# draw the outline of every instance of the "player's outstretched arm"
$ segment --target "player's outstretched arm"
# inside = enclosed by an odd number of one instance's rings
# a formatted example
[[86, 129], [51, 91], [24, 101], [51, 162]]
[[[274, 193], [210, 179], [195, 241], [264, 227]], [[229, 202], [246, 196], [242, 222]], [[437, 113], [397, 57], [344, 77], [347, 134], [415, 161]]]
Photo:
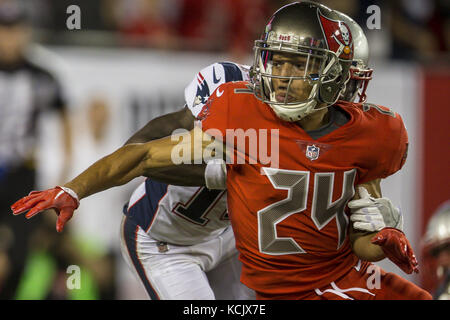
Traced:
[[[198, 127], [189, 132], [156, 140], [143, 144], [130, 144], [122, 147], [113, 153], [99, 160], [71, 181], [62, 186], [40, 192], [33, 192], [28, 196], [21, 199], [11, 206], [14, 215], [28, 211], [27, 218], [47, 209], [55, 209], [58, 215], [57, 230], [61, 231], [65, 223], [70, 219], [80, 200], [88, 196], [116, 186], [122, 185], [139, 176], [148, 176], [152, 178], [163, 172], [166, 177], [173, 175], [179, 175], [189, 180], [189, 171], [185, 166], [180, 168], [185, 171], [181, 174], [178, 166], [180, 153], [183, 149], [185, 153], [184, 161], [190, 163], [201, 162], [204, 148], [211, 144], [211, 140]], [[198, 179], [204, 179], [202, 175]]]
[[29, 211], [25, 216], [28, 219], [41, 212], [48, 209], [54, 209], [58, 216], [56, 224], [56, 228], [58, 232], [62, 231], [66, 222], [72, 218], [73, 212], [79, 207], [79, 200], [90, 195], [112, 187], [121, 185], [129, 181], [134, 177], [137, 177], [142, 169], [142, 163], [146, 156], [147, 150], [143, 144], [126, 145], [113, 153], [99, 160], [74, 179], [63, 186], [58, 186], [54, 188], [43, 191], [33, 191], [27, 196], [14, 203], [11, 207], [13, 214], [16, 215]]
[[183, 177], [189, 185], [189, 178], [204, 182], [204, 178], [202, 174], [196, 173], [190, 175], [190, 169], [194, 167], [194, 163], [202, 163], [203, 148], [212, 142], [209, 138], [204, 136], [203, 132], [198, 127], [190, 131], [151, 141], [146, 143], [130, 144], [124, 146], [108, 156], [98, 161], [74, 179], [63, 186], [70, 188], [75, 191], [80, 199], [113, 187], [122, 185], [127, 183], [136, 177], [143, 176], [161, 180], [163, 182], [170, 183], [170, 176], [178, 175]]
[[186, 105], [183, 109], [175, 112], [166, 114], [151, 120], [142, 128], [129, 138], [125, 144], [138, 143], [145, 143], [154, 140], [169, 136], [177, 129], [181, 129], [192, 130], [194, 125], [195, 118], [192, 113]]
[[[183, 109], [178, 111], [166, 114], [151, 120], [131, 137], [124, 144], [143, 143], [169, 136], [177, 129], [181, 129], [192, 130], [194, 125], [195, 118], [189, 108], [185, 105]], [[194, 166], [192, 165], [181, 165], [175, 168], [172, 167], [168, 169], [167, 168], [153, 169], [151, 176], [153, 179], [167, 183], [176, 185], [193, 186], [198, 186], [206, 184], [204, 179], [206, 164], [199, 164]], [[175, 174], [174, 170], [179, 172], [182, 174]]]

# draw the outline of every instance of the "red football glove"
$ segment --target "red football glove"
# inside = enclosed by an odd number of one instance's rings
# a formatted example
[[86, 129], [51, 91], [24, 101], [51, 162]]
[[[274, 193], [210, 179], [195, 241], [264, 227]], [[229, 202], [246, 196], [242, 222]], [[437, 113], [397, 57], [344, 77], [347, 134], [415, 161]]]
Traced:
[[59, 233], [62, 231], [66, 222], [71, 219], [74, 211], [79, 206], [79, 202], [76, 193], [67, 188], [57, 187], [43, 191], [33, 191], [27, 196], [19, 200], [11, 206], [14, 216], [29, 210], [29, 212], [24, 216], [28, 219], [41, 212], [48, 209], [54, 209], [58, 216], [56, 224], [56, 229]]
[[418, 267], [418, 263], [411, 246], [408, 240], [403, 232], [397, 229], [389, 227], [386, 227], [377, 233], [371, 240], [372, 243], [381, 246], [384, 253], [387, 257], [406, 273], [410, 274], [414, 271], [415, 273], [419, 273]]

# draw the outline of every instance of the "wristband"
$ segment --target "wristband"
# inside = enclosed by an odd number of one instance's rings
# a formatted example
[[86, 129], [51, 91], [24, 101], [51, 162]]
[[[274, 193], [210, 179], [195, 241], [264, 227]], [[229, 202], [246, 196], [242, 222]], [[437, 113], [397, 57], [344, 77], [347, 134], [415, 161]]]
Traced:
[[75, 191], [74, 191], [71, 189], [67, 187], [59, 186], [56, 187], [59, 188], [63, 190], [64, 192], [68, 193], [71, 197], [75, 199], [77, 204], [77, 208], [79, 206], [80, 202], [79, 198]]

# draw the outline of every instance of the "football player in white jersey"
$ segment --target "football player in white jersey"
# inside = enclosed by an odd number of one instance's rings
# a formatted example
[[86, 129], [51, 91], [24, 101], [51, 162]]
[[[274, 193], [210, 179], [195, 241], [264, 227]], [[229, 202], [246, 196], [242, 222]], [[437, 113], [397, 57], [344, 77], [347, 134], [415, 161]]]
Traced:
[[[234, 237], [227, 214], [225, 190], [211, 190], [205, 187], [187, 187], [164, 184], [147, 178], [133, 193], [128, 204], [124, 209], [125, 216], [122, 223], [121, 238], [122, 253], [127, 262], [140, 279], [151, 299], [229, 299], [255, 299], [255, 293], [240, 282], [241, 265], [235, 245]], [[183, 110], [154, 119], [126, 143], [144, 142], [169, 135], [178, 128], [192, 129], [195, 119], [212, 92], [224, 82], [249, 80], [249, 67], [229, 62], [213, 63], [199, 72], [185, 90], [186, 105]], [[199, 166], [199, 170], [204, 170], [204, 166]]]

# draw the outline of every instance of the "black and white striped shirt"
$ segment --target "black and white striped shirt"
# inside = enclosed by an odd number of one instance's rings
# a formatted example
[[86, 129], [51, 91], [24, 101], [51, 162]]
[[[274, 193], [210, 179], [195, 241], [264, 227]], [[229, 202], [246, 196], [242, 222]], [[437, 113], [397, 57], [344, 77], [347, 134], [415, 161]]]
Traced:
[[64, 110], [65, 103], [60, 85], [54, 76], [44, 68], [28, 60], [24, 60], [12, 66], [9, 66], [0, 64], [0, 167], [4, 169], [10, 167], [17, 166], [21, 164], [32, 156], [33, 148], [36, 142], [36, 132], [37, 120], [40, 113], [46, 110], [56, 110], [60, 111]]

